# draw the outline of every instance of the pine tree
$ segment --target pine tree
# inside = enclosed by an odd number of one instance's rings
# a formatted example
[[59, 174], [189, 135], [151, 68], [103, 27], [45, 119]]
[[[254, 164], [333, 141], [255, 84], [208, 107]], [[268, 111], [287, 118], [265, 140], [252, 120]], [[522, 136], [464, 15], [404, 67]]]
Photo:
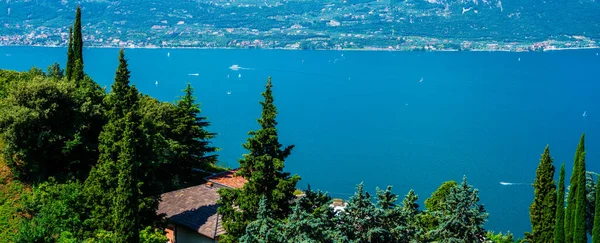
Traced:
[[256, 220], [250, 223], [246, 229], [246, 233], [240, 238], [240, 242], [246, 243], [250, 243], [277, 242], [280, 238], [279, 233], [277, 229], [275, 229], [276, 223], [272, 216], [268, 206], [266, 196], [263, 195], [260, 200], [259, 203], [257, 218]]
[[66, 76], [67, 80], [71, 80], [75, 63], [75, 59], [73, 45], [73, 28], [71, 27], [70, 26], [69, 31], [68, 51], [67, 53], [66, 74]]
[[534, 200], [530, 207], [530, 219], [532, 227], [532, 238], [533, 242], [552, 242], [555, 223], [556, 211], [556, 187], [555, 182], [553, 179], [555, 170], [549, 150], [549, 146], [546, 146], [536, 172], [536, 177], [533, 184], [534, 190]]
[[[382, 190], [377, 187], [376, 190], [377, 201], [379, 222], [380, 227], [391, 233], [393, 238], [393, 230], [401, 225], [403, 220], [402, 216], [403, 212], [401, 207], [396, 204], [396, 202], [400, 197], [392, 192], [392, 186], [387, 186], [386, 190]], [[412, 196], [415, 196], [411, 189]]]
[[419, 196], [415, 194], [413, 190], [410, 190], [403, 200], [400, 217], [402, 221], [399, 225], [391, 229], [397, 242], [405, 243], [412, 242], [423, 242], [416, 239], [421, 232], [418, 224], [419, 206], [417, 202]]
[[565, 220], [564, 196], [565, 190], [564, 180], [565, 174], [565, 164], [563, 163], [560, 170], [557, 196], [556, 205], [556, 217], [554, 231], [554, 243], [565, 243], [565, 234], [564, 230]]
[[186, 94], [176, 103], [174, 121], [172, 125], [173, 129], [173, 135], [174, 145], [172, 146], [176, 156], [172, 161], [174, 174], [178, 176], [183, 181], [187, 180], [191, 172], [192, 168], [205, 168], [211, 164], [215, 163], [217, 159], [216, 148], [211, 146], [209, 140], [213, 138], [215, 134], [207, 132], [205, 128], [211, 124], [206, 121], [205, 117], [200, 116], [201, 111], [199, 105], [195, 103], [195, 99], [193, 95], [193, 89], [188, 82], [186, 89], [182, 91]]
[[[262, 106], [262, 115], [258, 122], [260, 126], [260, 130], [248, 132], [250, 136], [243, 147], [249, 151], [239, 162], [240, 168], [237, 174], [249, 180], [241, 190], [227, 189], [220, 190], [221, 198], [218, 205], [224, 205], [218, 208], [223, 217], [223, 225], [228, 233], [228, 240], [235, 240], [243, 234], [243, 230], [248, 223], [256, 219], [255, 213], [258, 209], [259, 200], [262, 195], [266, 196], [266, 200], [270, 203], [270, 208], [275, 218], [280, 219], [286, 217], [290, 210], [290, 201], [295, 197], [293, 194], [296, 184], [300, 179], [298, 175], [290, 176], [288, 172], [283, 172], [285, 159], [290, 155], [293, 146], [289, 146], [282, 149], [278, 137], [276, 117], [277, 113], [272, 93], [271, 77], [268, 77], [266, 89], [262, 94], [265, 100], [260, 102]], [[238, 205], [242, 212], [233, 209], [233, 205]]]
[[357, 192], [350, 199], [347, 205], [344, 209], [344, 213], [340, 213], [341, 224], [340, 228], [345, 235], [347, 235], [351, 242], [389, 242], [393, 239], [390, 231], [382, 227], [381, 221], [382, 212], [372, 203], [370, 194], [363, 189], [363, 183], [360, 183], [357, 187]]
[[466, 175], [461, 184], [451, 189], [446, 199], [445, 203], [441, 205], [441, 210], [434, 212], [440, 219], [440, 225], [429, 233], [440, 242], [481, 242], [486, 233], [483, 227], [484, 223], [487, 221], [488, 213], [485, 212], [484, 206], [479, 204], [478, 189], [474, 189], [471, 185], [467, 184]]
[[136, 138], [141, 135], [136, 133], [138, 121], [135, 112], [130, 112], [125, 119], [123, 138], [120, 142], [120, 151], [117, 163], [117, 185], [116, 192], [114, 196], [113, 208], [114, 212], [113, 216], [113, 220], [116, 233], [120, 242], [139, 242], [139, 216], [138, 212], [139, 206], [139, 198], [138, 177], [137, 168], [138, 166], [136, 146]]
[[301, 242], [307, 242], [305, 243], [314, 242], [314, 243], [321, 242], [330, 242], [325, 232], [329, 229], [333, 228], [333, 224], [329, 225], [327, 222], [328, 220], [309, 214], [301, 205], [300, 199], [293, 208], [291, 213], [285, 222], [281, 227], [282, 238], [281, 241], [290, 243]]
[[595, 205], [594, 220], [592, 234], [592, 243], [600, 243], [600, 178], [599, 178], [597, 183], [596, 184], [596, 190]]
[[587, 243], [586, 222], [586, 206], [587, 202], [586, 195], [586, 177], [585, 154], [583, 151], [579, 157], [579, 171], [578, 175], [577, 186], [576, 209], [574, 217], [573, 243]]
[[581, 154], [585, 150], [585, 146], [584, 142], [585, 134], [582, 134], [580, 141], [578, 145], [575, 153], [573, 170], [572, 174], [570, 178], [569, 187], [569, 191], [567, 201], [567, 205], [565, 213], [565, 243], [572, 243], [573, 241], [575, 213], [576, 208], [577, 188], [577, 177], [580, 170], [579, 167], [580, 160], [579, 158]]

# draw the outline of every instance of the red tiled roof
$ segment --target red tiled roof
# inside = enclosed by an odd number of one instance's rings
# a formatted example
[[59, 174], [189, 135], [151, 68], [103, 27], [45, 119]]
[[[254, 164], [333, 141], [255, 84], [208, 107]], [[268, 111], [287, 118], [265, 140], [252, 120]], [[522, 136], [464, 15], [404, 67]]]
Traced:
[[235, 174], [238, 170], [239, 169], [235, 169], [211, 176], [205, 178], [207, 181], [222, 185], [227, 187], [234, 188], [242, 188], [243, 186], [247, 181], [246, 179], [240, 176], [235, 176]]
[[205, 184], [191, 187], [162, 194], [162, 200], [157, 211], [158, 215], [164, 213], [170, 221], [189, 228], [209, 238], [214, 239], [218, 236], [225, 233], [221, 223], [221, 218], [217, 213], [219, 195], [216, 188], [211, 187]]

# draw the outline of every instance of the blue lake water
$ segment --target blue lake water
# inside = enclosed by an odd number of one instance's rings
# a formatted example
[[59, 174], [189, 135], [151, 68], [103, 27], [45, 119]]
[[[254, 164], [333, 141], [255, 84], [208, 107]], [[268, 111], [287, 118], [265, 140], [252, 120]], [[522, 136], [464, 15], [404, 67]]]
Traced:
[[[420, 197], [421, 204], [443, 181], [460, 180], [466, 175], [470, 183], [480, 190], [481, 201], [491, 215], [486, 228], [497, 231], [510, 231], [519, 236], [530, 229], [528, 212], [533, 196], [532, 186], [502, 186], [498, 182], [532, 183], [543, 148], [549, 143], [557, 171], [562, 161], [567, 163], [567, 177], [571, 174], [574, 151], [582, 132], [586, 132], [587, 166], [589, 170], [600, 171], [600, 126], [600, 59], [595, 50], [588, 50], [534, 53], [474, 52], [350, 52], [328, 51], [226, 50], [154, 49], [130, 49], [125, 51], [131, 68], [131, 80], [141, 91], [164, 101], [176, 101], [187, 81], [193, 85], [204, 115], [212, 122], [210, 130], [219, 134], [213, 143], [220, 148], [220, 162], [235, 168], [239, 158], [246, 152], [241, 145], [247, 137], [247, 132], [258, 127], [256, 120], [260, 115], [259, 101], [268, 75], [273, 77], [281, 143], [296, 146], [286, 163], [286, 170], [303, 176], [299, 187], [305, 188], [308, 183], [337, 197], [349, 198], [361, 180], [372, 193], [376, 187], [394, 186], [394, 191], [402, 197], [412, 188]], [[0, 47], [0, 69], [28, 70], [31, 66], [45, 67], [56, 61], [64, 65], [67, 51], [62, 48], [18, 47]], [[118, 49], [85, 49], [84, 54], [86, 72], [102, 85], [110, 88], [117, 65]], [[235, 71], [228, 69], [233, 63], [248, 69]]]

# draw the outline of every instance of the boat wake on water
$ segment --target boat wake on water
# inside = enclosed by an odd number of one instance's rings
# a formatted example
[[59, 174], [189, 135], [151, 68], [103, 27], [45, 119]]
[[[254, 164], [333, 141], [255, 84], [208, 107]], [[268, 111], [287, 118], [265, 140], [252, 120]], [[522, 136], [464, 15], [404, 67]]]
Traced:
[[527, 185], [534, 185], [531, 183], [518, 183], [506, 182], [503, 181], [499, 182], [501, 185], [506, 186], [512, 186]]
[[235, 71], [242, 70], [255, 70], [254, 68], [250, 68], [242, 67], [236, 64], [233, 65], [228, 68]]

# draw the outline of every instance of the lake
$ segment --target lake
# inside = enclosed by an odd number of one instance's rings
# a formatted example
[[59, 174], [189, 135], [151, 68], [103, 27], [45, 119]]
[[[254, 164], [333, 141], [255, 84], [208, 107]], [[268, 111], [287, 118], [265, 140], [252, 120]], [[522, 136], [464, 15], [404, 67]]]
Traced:
[[[581, 50], [535, 53], [481, 52], [400, 52], [163, 49], [127, 49], [126, 54], [130, 66], [132, 83], [142, 92], [164, 101], [176, 101], [189, 81], [194, 87], [204, 115], [212, 122], [209, 131], [219, 133], [213, 143], [220, 148], [220, 163], [233, 167], [238, 167], [237, 160], [246, 152], [241, 146], [250, 130], [258, 128], [261, 94], [268, 76], [272, 76], [281, 144], [296, 146], [286, 162], [286, 170], [301, 175], [300, 187], [325, 190], [335, 197], [348, 198], [353, 194], [356, 185], [362, 181], [370, 192], [393, 184], [395, 193], [402, 197], [413, 188], [422, 202], [443, 182], [449, 180], [460, 181], [465, 174], [469, 183], [480, 190], [481, 201], [491, 215], [485, 228], [496, 231], [510, 231], [519, 236], [530, 229], [528, 210], [533, 198], [533, 188], [528, 185], [503, 186], [498, 182], [532, 183], [543, 148], [549, 143], [556, 170], [556, 181], [561, 162], [566, 162], [567, 178], [571, 175], [574, 153], [581, 133], [586, 132], [587, 169], [600, 172], [600, 94], [600, 50]], [[0, 47], [0, 69], [26, 70], [33, 66], [45, 68], [57, 60], [63, 67], [66, 60], [66, 48], [20, 47]], [[118, 62], [118, 49], [84, 49], [85, 71], [103, 86], [110, 87]], [[228, 68], [235, 64], [242, 68], [236, 71]]]

